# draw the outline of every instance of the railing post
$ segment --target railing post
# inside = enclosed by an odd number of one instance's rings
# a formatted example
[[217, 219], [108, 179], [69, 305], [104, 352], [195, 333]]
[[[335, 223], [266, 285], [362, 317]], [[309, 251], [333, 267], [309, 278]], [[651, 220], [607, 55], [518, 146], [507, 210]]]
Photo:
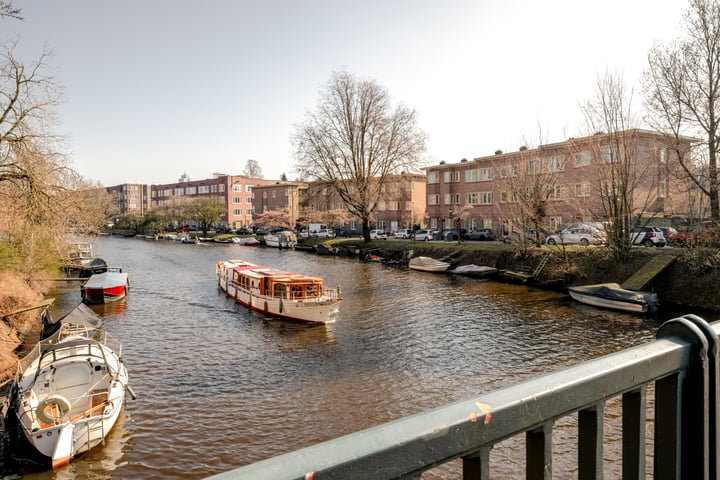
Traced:
[[[690, 344], [691, 348], [688, 352], [688, 366], [686, 371], [660, 380], [656, 384], [656, 433], [655, 472], [656, 478], [689, 478], [701, 480], [709, 480], [709, 403], [709, 388], [708, 339], [702, 329], [696, 325], [697, 320], [680, 317], [666, 322], [658, 329], [657, 338], [675, 338]], [[677, 460], [674, 465], [664, 463], [669, 461], [665, 454], [677, 456]], [[665, 402], [674, 403], [674, 412], [671, 405]], [[675, 446], [670, 448], [674, 440]]]
[[646, 400], [647, 390], [644, 384], [640, 389], [623, 394], [622, 402], [622, 480], [640, 480], [645, 478], [646, 462], [646, 425]]
[[526, 480], [550, 480], [552, 476], [552, 422], [547, 422], [540, 427], [534, 430], [526, 432], [526, 460], [527, 464], [526, 471]]
[[599, 480], [603, 478], [603, 439], [604, 427], [603, 423], [604, 417], [604, 403], [601, 402], [588, 409], [582, 410], [578, 412], [578, 427], [579, 431], [578, 448], [578, 476], [579, 480]]
[[479, 452], [463, 457], [463, 480], [490, 480], [490, 475], [489, 462], [491, 447], [481, 448]]
[[720, 452], [718, 448], [720, 444], [720, 427], [718, 424], [718, 417], [720, 410], [720, 385], [719, 381], [720, 373], [720, 361], [718, 357], [718, 339], [712, 326], [699, 316], [690, 314], [683, 317], [699, 327], [705, 336], [708, 342], [708, 351], [707, 349], [708, 363], [709, 425], [709, 478], [717, 480], [720, 480], [720, 468], [718, 465]]

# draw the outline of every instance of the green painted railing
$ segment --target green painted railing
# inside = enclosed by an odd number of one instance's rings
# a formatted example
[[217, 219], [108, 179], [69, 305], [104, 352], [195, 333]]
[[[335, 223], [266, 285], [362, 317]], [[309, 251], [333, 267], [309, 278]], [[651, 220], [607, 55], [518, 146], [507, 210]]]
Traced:
[[[653, 458], [654, 479], [718, 479], [718, 337], [720, 321], [711, 325], [693, 314], [665, 322], [658, 330], [656, 340], [484, 395], [404, 418], [214, 476], [213, 480], [241, 479], [245, 480], [418, 479], [423, 472], [461, 457], [464, 479], [490, 479], [490, 451], [499, 442], [518, 435], [526, 435], [525, 475], [527, 479], [551, 479], [553, 456], [552, 427], [558, 419], [577, 413], [578, 479], [601, 479], [603, 475], [604, 410], [607, 400], [622, 397], [622, 479], [645, 479], [647, 457]], [[647, 442], [647, 388], [653, 384], [655, 388], [654, 417], [654, 441]]]

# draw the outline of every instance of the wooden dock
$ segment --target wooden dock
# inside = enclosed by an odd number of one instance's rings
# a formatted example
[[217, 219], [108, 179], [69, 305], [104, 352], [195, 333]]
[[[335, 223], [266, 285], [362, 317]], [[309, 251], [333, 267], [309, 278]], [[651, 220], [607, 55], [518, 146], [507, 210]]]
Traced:
[[633, 275], [621, 284], [622, 287], [629, 290], [639, 291], [641, 290], [668, 267], [677, 259], [677, 255], [660, 254], [653, 255], [651, 259]]

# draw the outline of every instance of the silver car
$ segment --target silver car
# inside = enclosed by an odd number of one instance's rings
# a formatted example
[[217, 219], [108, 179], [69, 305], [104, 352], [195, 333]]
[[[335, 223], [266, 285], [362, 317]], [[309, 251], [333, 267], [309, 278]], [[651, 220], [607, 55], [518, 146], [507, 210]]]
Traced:
[[570, 226], [558, 234], [549, 235], [546, 241], [547, 245], [571, 245], [573, 244], [585, 246], [592, 245], [601, 245], [607, 243], [607, 237], [604, 231], [598, 229], [588, 225]]

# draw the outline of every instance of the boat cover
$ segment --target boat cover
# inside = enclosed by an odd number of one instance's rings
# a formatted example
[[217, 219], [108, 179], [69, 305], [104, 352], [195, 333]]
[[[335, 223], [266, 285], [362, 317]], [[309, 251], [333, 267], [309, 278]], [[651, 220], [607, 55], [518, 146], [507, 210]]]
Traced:
[[607, 283], [603, 284], [570, 287], [569, 289], [577, 293], [594, 296], [600, 298], [615, 301], [638, 304], [647, 304], [647, 308], [648, 312], [653, 312], [657, 310], [659, 302], [655, 294], [646, 292], [623, 289], [619, 284], [613, 283]]

